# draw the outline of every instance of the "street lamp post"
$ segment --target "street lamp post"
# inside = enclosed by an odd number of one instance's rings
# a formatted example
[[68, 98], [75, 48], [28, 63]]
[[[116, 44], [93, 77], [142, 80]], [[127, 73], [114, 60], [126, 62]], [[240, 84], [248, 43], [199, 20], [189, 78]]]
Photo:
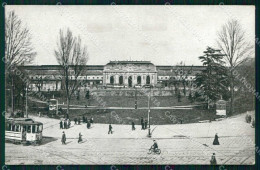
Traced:
[[28, 107], [28, 88], [26, 83], [26, 118], [28, 118], [28, 109], [27, 111]]
[[151, 137], [150, 124], [150, 103], [151, 91], [151, 87], [150, 90], [150, 94], [148, 96], [148, 137]]

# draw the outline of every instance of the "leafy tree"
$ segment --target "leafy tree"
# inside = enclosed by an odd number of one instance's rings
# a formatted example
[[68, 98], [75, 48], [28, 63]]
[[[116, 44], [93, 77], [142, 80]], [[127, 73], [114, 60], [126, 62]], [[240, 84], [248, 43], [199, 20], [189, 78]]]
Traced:
[[198, 88], [199, 92], [199, 97], [201, 98], [208, 103], [208, 107], [209, 109], [209, 105], [213, 103], [218, 99], [222, 97], [222, 95], [226, 93], [228, 89], [228, 85], [227, 72], [225, 65], [224, 67], [223, 57], [224, 55], [220, 53], [220, 50], [217, 50], [210, 47], [208, 47], [204, 53], [204, 55], [199, 57], [199, 58], [203, 64], [203, 66], [206, 66], [206, 69], [196, 75], [196, 77], [195, 82]]

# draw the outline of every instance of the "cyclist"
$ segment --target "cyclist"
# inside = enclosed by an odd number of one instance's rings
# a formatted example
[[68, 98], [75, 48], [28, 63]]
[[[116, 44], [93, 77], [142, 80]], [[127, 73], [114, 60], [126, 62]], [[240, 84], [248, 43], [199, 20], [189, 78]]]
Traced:
[[155, 153], [156, 149], [158, 149], [158, 145], [156, 141], [157, 140], [153, 140], [154, 144], [151, 146], [151, 150], [152, 148]]

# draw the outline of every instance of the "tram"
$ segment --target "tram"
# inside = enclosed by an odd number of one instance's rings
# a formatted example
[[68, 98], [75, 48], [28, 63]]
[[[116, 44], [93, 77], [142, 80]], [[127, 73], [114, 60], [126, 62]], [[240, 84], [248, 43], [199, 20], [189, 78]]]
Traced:
[[5, 122], [5, 139], [10, 141], [24, 143], [41, 143], [42, 139], [43, 124], [41, 122], [37, 122], [32, 119], [28, 118], [7, 118]]

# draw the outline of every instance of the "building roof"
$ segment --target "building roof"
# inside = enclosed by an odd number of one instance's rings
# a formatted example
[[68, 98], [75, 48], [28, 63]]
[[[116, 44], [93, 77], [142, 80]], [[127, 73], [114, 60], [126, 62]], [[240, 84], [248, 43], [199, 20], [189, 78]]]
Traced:
[[153, 64], [149, 61], [129, 61], [125, 60], [127, 61], [111, 61], [107, 64]]

